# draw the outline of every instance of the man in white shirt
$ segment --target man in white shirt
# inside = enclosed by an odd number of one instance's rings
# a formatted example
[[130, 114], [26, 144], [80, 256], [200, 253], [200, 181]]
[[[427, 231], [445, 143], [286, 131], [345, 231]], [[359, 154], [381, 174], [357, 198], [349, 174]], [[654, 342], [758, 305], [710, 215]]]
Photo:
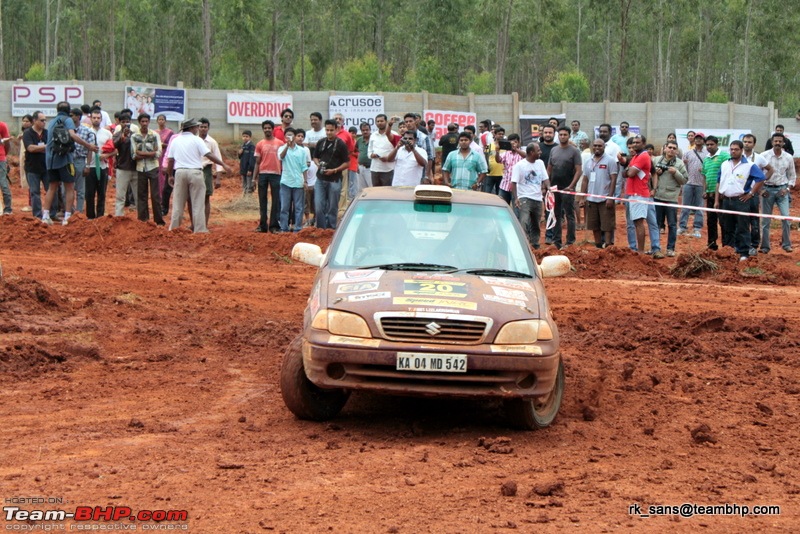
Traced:
[[404, 134], [401, 141], [397, 144], [389, 154], [387, 158], [388, 162], [393, 162], [395, 166], [391, 185], [395, 187], [400, 186], [415, 186], [421, 183], [421, 174], [427, 163], [427, 154], [425, 150], [420, 147], [416, 146], [416, 134], [408, 129]]
[[204, 205], [206, 190], [202, 167], [203, 158], [207, 158], [216, 164], [221, 165], [226, 172], [230, 172], [230, 168], [220, 159], [211, 153], [204, 141], [197, 136], [200, 126], [197, 120], [192, 118], [182, 123], [180, 134], [175, 136], [168, 148], [167, 161], [168, 161], [167, 174], [174, 192], [173, 207], [170, 230], [181, 227], [183, 216], [183, 208], [187, 199], [191, 199], [192, 216], [194, 233], [207, 233]]
[[310, 119], [311, 129], [306, 131], [305, 139], [303, 146], [308, 147], [312, 153], [316, 146], [317, 142], [324, 139], [327, 136], [323, 127], [322, 114], [319, 112], [312, 112], [310, 115]]
[[512, 169], [512, 197], [516, 199], [515, 204], [520, 212], [520, 222], [526, 231], [530, 245], [535, 249], [539, 249], [540, 231], [539, 223], [542, 217], [543, 203], [543, 193], [549, 190], [550, 186], [549, 176], [543, 161], [539, 159], [541, 152], [538, 142], [528, 143], [526, 150], [526, 158], [519, 161]]
[[[772, 215], [775, 204], [777, 203], [781, 216], [789, 216], [789, 190], [795, 186], [796, 180], [796, 175], [793, 158], [789, 153], [783, 150], [785, 137], [782, 133], [774, 133], [771, 138], [773, 149], [761, 154], [766, 160], [768, 164], [772, 166], [773, 172], [769, 179], [765, 181], [762, 196], [762, 213]], [[761, 222], [761, 241], [760, 252], [768, 253], [770, 249], [769, 233], [771, 220], [765, 217]], [[792, 252], [790, 236], [790, 222], [782, 219], [782, 234], [781, 245], [785, 252]]]
[[98, 108], [93, 108], [90, 114], [91, 124], [90, 130], [95, 138], [95, 144], [101, 149], [96, 152], [88, 154], [87, 162], [88, 174], [85, 181], [86, 216], [88, 220], [104, 216], [106, 196], [108, 181], [108, 159], [114, 156], [116, 152], [103, 152], [103, 148], [112, 137], [110, 130], [102, 126], [102, 110]]
[[370, 172], [373, 187], [393, 185], [393, 176], [395, 169], [395, 162], [389, 161], [388, 157], [395, 147], [400, 144], [396, 134], [390, 129], [386, 114], [378, 114], [375, 121], [378, 131], [371, 134], [368, 146], [368, 152], [371, 159]]
[[[766, 159], [754, 150], [757, 140], [753, 134], [747, 134], [742, 137], [742, 141], [744, 146], [743, 155], [750, 162], [755, 163], [764, 174], [767, 180], [772, 176], [773, 170], [771, 165], [769, 165]], [[749, 220], [751, 229], [751, 241], [752, 247], [758, 247], [761, 241], [760, 227], [761, 223], [759, 215], [761, 210], [761, 205], [760, 196], [754, 196], [749, 203], [749, 208], [752, 215]]]

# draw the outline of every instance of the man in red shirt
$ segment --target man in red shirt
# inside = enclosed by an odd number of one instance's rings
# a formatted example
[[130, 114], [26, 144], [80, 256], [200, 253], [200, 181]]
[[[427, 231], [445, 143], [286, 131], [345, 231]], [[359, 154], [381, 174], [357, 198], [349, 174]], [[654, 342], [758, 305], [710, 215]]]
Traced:
[[345, 142], [349, 156], [349, 163], [347, 177], [347, 181], [343, 180], [342, 189], [344, 193], [340, 196], [338, 212], [342, 214], [353, 197], [350, 184], [355, 184], [356, 177], [358, 169], [358, 154], [356, 151], [356, 145], [355, 140], [351, 134], [345, 128], [345, 119], [341, 113], [337, 113], [333, 116], [337, 124], [336, 136]]
[[3, 210], [3, 215], [12, 213], [12, 197], [8, 177], [7, 156], [10, 149], [10, 134], [6, 123], [0, 121], [0, 189], [2, 190]]
[[277, 126], [273, 130], [273, 137], [285, 143], [285, 130], [293, 126], [292, 125], [294, 117], [294, 113], [291, 108], [287, 108], [282, 111], [281, 118], [281, 124]]
[[[253, 182], [258, 175], [258, 193], [260, 217], [259, 225], [254, 231], [264, 233], [269, 232], [278, 233], [280, 229], [279, 223], [280, 203], [280, 181], [282, 169], [278, 154], [278, 150], [284, 143], [273, 136], [274, 122], [266, 119], [262, 124], [264, 139], [257, 144], [255, 150], [255, 167], [253, 171]], [[267, 200], [268, 188], [270, 189], [271, 203], [269, 221], [267, 221]]]
[[638, 251], [644, 251], [645, 233], [645, 227], [648, 211], [648, 205], [651, 201], [649, 187], [652, 163], [649, 153], [643, 148], [646, 141], [644, 136], [637, 135], [633, 139], [632, 148], [636, 154], [630, 161], [626, 173], [626, 194], [630, 202], [629, 210], [631, 218], [634, 222]]

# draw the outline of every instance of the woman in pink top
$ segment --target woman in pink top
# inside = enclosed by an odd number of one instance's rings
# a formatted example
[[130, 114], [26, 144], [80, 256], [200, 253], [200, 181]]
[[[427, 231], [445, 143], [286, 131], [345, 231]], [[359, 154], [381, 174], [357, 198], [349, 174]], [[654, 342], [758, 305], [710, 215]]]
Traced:
[[[164, 190], [166, 182], [166, 177], [164, 171], [166, 167], [166, 157], [167, 147], [174, 133], [174, 132], [166, 126], [166, 117], [164, 114], [160, 114], [157, 118], [158, 129], [156, 129], [161, 141], [162, 157], [159, 163], [159, 172], [158, 176], [159, 184], [159, 191], [161, 192], [162, 200], [162, 208], [164, 208], [165, 203], [168, 208], [168, 195], [166, 202], [163, 201], [165, 194]], [[166, 213], [164, 210], [162, 213]]]

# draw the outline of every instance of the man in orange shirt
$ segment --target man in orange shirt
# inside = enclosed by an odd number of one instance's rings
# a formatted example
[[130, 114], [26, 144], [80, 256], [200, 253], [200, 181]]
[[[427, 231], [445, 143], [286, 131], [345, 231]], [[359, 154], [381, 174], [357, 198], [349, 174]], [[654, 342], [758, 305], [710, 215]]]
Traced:
[[[284, 143], [273, 136], [274, 122], [266, 119], [262, 124], [264, 139], [257, 144], [255, 150], [255, 167], [253, 171], [253, 183], [258, 173], [258, 192], [260, 219], [256, 232], [264, 233], [269, 232], [278, 233], [280, 229], [279, 223], [280, 203], [280, 181], [282, 169], [278, 154], [278, 150]], [[270, 205], [269, 221], [267, 221], [267, 210], [268, 202], [267, 198], [268, 188], [270, 189], [271, 207]]]
[[355, 140], [351, 134], [344, 128], [345, 120], [341, 113], [337, 113], [333, 116], [337, 123], [336, 136], [345, 142], [349, 156], [349, 163], [346, 184], [343, 180], [342, 188], [344, 193], [340, 196], [338, 209], [340, 214], [344, 212], [350, 201], [352, 201], [354, 194], [351, 188], [355, 185], [358, 168], [358, 155]]

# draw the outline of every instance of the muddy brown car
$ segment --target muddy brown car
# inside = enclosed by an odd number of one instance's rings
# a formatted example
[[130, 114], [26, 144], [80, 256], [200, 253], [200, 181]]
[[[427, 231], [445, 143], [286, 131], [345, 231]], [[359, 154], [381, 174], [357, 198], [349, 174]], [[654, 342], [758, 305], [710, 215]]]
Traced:
[[281, 374], [281, 391], [287, 407], [300, 419], [327, 420], [338, 415], [353, 390], [365, 390], [405, 395], [436, 395], [501, 398], [511, 425], [528, 429], [548, 427], [560, 408], [564, 387], [564, 374], [557, 327], [551, 315], [542, 278], [568, 273], [571, 264], [565, 256], [550, 256], [537, 265], [513, 211], [496, 195], [454, 190], [441, 186], [420, 186], [413, 188], [368, 188], [350, 206], [326, 254], [316, 245], [298, 243], [292, 251], [293, 258], [319, 267], [304, 315], [304, 328], [285, 353]]

